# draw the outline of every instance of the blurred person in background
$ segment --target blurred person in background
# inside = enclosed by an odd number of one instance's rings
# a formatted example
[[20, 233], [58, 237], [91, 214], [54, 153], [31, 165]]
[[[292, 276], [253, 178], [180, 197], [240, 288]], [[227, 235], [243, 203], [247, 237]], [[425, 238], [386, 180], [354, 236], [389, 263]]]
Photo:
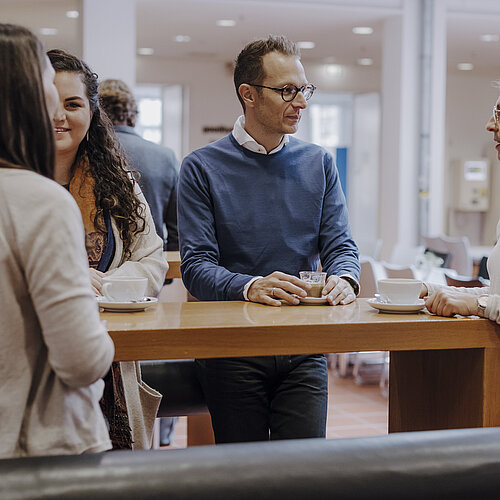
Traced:
[[135, 130], [138, 109], [135, 98], [131, 90], [123, 81], [115, 79], [109, 79], [99, 83], [99, 98], [102, 107], [112, 122], [117, 136], [126, 154], [131, 168], [140, 173], [139, 184], [150, 207], [157, 231], [164, 241], [164, 250], [171, 251], [178, 251], [177, 212], [177, 186], [179, 165], [174, 153], [171, 149], [143, 139]]
[[115, 348], [100, 318], [90, 282], [81, 215], [73, 198], [54, 180], [54, 144], [52, 119], [60, 101], [54, 83], [54, 71], [39, 40], [26, 28], [0, 23], [0, 183], [0, 458], [43, 455], [76, 454], [103, 451], [112, 448], [106, 423], [99, 405], [104, 385], [101, 379], [110, 368]]
[[[84, 224], [90, 276], [95, 293], [101, 295], [104, 276], [148, 277], [147, 296], [157, 296], [163, 284], [168, 265], [163, 256], [163, 242], [156, 233], [149, 207], [138, 185], [131, 174], [126, 159], [115, 135], [110, 121], [99, 105], [98, 92], [98, 77], [82, 60], [61, 50], [52, 50], [47, 53], [56, 73], [55, 82], [60, 98], [53, 122], [55, 133], [55, 180], [67, 188], [79, 206]], [[135, 362], [114, 363], [105, 380], [106, 384], [102, 404], [103, 411], [108, 421], [113, 448], [147, 449], [151, 447], [153, 427], [161, 395], [142, 381], [139, 364]]]

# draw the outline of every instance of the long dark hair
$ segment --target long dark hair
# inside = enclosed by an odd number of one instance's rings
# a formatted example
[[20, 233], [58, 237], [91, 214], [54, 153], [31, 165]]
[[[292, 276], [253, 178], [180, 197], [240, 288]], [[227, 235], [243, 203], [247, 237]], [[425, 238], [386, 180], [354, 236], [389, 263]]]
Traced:
[[53, 125], [47, 113], [42, 73], [48, 63], [42, 44], [34, 34], [24, 27], [9, 24], [0, 24], [0, 167], [20, 168], [34, 171], [52, 179], [54, 172], [54, 150]]
[[123, 243], [125, 258], [130, 257], [130, 248], [136, 235], [144, 230], [145, 226], [144, 207], [134, 192], [135, 180], [130, 178], [127, 161], [117, 139], [111, 122], [100, 106], [98, 95], [98, 77], [84, 61], [62, 50], [54, 49], [47, 53], [50, 60], [56, 72], [71, 72], [79, 74], [84, 85], [92, 114], [88, 135], [80, 144], [75, 159], [75, 165], [86, 165], [94, 180], [94, 192], [96, 203], [96, 213], [94, 223], [100, 230], [105, 231], [103, 215], [104, 210], [109, 210], [117, 225]]

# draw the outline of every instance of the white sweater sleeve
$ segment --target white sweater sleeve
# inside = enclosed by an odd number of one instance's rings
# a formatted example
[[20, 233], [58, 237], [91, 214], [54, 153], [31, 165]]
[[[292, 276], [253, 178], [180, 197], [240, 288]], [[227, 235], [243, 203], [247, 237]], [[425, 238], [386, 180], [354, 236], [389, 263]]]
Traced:
[[440, 290], [447, 291], [453, 293], [464, 293], [477, 296], [489, 293], [489, 287], [471, 287], [473, 288], [465, 287], [456, 287], [443, 285], [432, 283], [425, 283], [428, 290], [428, 296], [433, 295], [436, 291]]
[[168, 268], [168, 263], [165, 258], [163, 252], [163, 241], [161, 237], [157, 235], [154, 223], [149, 206], [137, 183], [135, 189], [137, 195], [144, 207], [145, 227], [143, 232], [137, 234], [130, 249], [132, 254], [127, 258], [123, 255], [119, 256], [121, 261], [117, 267], [107, 272], [106, 275], [148, 277], [148, 288], [146, 293], [153, 296], [157, 296], [163, 285]]
[[112, 341], [99, 317], [98, 308], [90, 284], [87, 256], [84, 243], [84, 235], [80, 212], [72, 197], [61, 187], [43, 177], [38, 183], [37, 189], [28, 202], [8, 207], [16, 236], [17, 251], [23, 268], [31, 297], [48, 351], [48, 361], [56, 374], [64, 383], [73, 388], [88, 386], [106, 374], [113, 359], [114, 349]]
[[428, 297], [438, 290], [443, 290], [454, 293], [455, 292], [465, 293], [473, 296], [488, 295], [488, 304], [483, 316], [499, 324], [500, 324], [500, 295], [496, 294], [489, 294], [490, 287], [476, 287], [472, 288], [460, 287], [452, 287], [429, 283], [425, 283], [428, 289]]

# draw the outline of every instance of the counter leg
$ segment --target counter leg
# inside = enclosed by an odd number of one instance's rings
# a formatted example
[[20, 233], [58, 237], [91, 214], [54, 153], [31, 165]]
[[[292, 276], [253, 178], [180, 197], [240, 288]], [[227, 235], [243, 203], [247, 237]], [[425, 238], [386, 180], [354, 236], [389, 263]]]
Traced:
[[500, 349], [470, 349], [391, 352], [390, 359], [389, 410], [389, 432], [397, 432], [474, 427], [500, 426], [500, 397], [498, 393], [500, 386]]
[[214, 434], [213, 433], [210, 414], [206, 413], [207, 414], [191, 415], [187, 417], [187, 446], [194, 446], [211, 445], [215, 444]]

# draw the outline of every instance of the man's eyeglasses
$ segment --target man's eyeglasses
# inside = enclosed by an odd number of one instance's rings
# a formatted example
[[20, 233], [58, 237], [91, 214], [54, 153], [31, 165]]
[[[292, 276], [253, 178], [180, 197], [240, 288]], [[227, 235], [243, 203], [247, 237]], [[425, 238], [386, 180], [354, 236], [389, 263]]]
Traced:
[[286, 102], [290, 102], [293, 101], [300, 91], [302, 92], [304, 97], [306, 101], [310, 99], [317, 87], [315, 85], [309, 84], [299, 87], [292, 84], [288, 84], [281, 88], [275, 88], [262, 85], [254, 84], [249, 84], [255, 87], [264, 88], [272, 90], [281, 93], [282, 100]]
[[493, 109], [493, 115], [495, 123], [497, 123], [497, 125], [500, 121], [500, 109], [496, 108], [498, 107], [496, 105]]

